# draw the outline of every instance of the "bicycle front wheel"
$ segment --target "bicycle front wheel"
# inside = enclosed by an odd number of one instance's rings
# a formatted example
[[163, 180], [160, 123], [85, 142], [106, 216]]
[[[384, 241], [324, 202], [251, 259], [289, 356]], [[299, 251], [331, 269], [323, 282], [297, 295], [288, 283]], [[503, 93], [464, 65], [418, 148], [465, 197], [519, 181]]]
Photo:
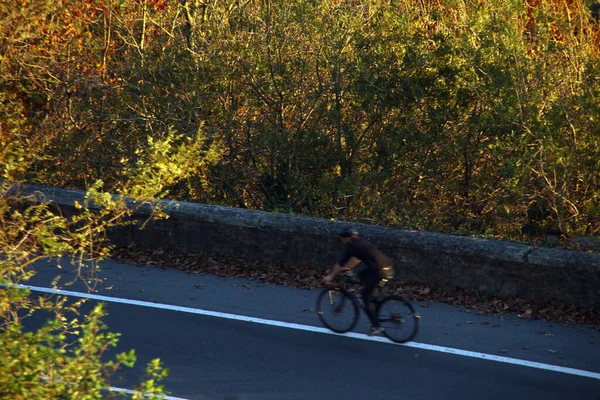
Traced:
[[322, 323], [329, 329], [337, 333], [344, 333], [349, 331], [354, 328], [358, 320], [359, 314], [358, 309], [356, 304], [344, 290], [337, 288], [325, 288], [319, 295], [317, 299], [317, 314]]
[[384, 329], [383, 333], [391, 340], [398, 343], [403, 343], [409, 341], [415, 337], [419, 329], [420, 316], [416, 313], [414, 308], [410, 302], [399, 296], [388, 296], [382, 300], [378, 307], [377, 314], [379, 322]]

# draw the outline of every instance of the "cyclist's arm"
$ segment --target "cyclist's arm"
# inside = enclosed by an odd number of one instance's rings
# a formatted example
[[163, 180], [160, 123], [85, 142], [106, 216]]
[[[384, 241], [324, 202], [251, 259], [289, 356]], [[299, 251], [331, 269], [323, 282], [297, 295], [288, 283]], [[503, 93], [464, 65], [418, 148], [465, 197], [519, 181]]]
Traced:
[[324, 281], [327, 282], [331, 282], [340, 272], [345, 271], [351, 270], [353, 267], [360, 263], [361, 260], [358, 259], [354, 257], [351, 258], [351, 259], [346, 262], [343, 266], [340, 266], [337, 262], [333, 267], [330, 273], [324, 277]]
[[350, 270], [352, 269], [359, 264], [360, 264], [361, 260], [355, 257], [354, 257], [346, 263], [342, 269]]

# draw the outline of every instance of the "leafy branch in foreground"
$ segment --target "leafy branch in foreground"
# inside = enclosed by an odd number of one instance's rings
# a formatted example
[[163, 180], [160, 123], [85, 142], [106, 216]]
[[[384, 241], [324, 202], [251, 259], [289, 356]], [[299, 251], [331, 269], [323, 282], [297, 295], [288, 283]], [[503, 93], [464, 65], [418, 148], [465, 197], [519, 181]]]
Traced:
[[[157, 358], [147, 366], [146, 376], [134, 391], [117, 391], [110, 387], [111, 378], [116, 377], [121, 369], [133, 367], [136, 360], [135, 351], [119, 354], [112, 358], [106, 353], [117, 346], [119, 334], [111, 332], [101, 320], [106, 314], [101, 303], [86, 314], [81, 307], [85, 300], [74, 302], [63, 296], [35, 296], [21, 285], [35, 275], [32, 265], [40, 260], [57, 259], [60, 263], [69, 262], [78, 270], [76, 281], [84, 282], [92, 292], [99, 279], [98, 262], [109, 255], [111, 247], [106, 238], [107, 230], [126, 223], [137, 208], [150, 206], [153, 211], [152, 219], [163, 216], [155, 199], [166, 193], [165, 188], [195, 173], [196, 168], [204, 162], [210, 162], [212, 146], [205, 147], [202, 132], [197, 134], [192, 140], [170, 131], [161, 139], [154, 140], [145, 152], [139, 152], [133, 167], [124, 168], [127, 178], [122, 182], [120, 196], [102, 192], [102, 182], [98, 181], [90, 187], [83, 201], [74, 203], [74, 211], [65, 213], [38, 193], [28, 194], [23, 187], [8, 182], [18, 180], [9, 172], [27, 169], [26, 162], [27, 147], [12, 144], [11, 157], [0, 157], [0, 168], [8, 180], [0, 183], [0, 398], [23, 399], [100, 399], [128, 396], [134, 399], [148, 398], [153, 399], [164, 398], [165, 388], [159, 382], [169, 374]], [[41, 320], [48, 320], [40, 327], [35, 327]], [[58, 276], [52, 284], [58, 288]]]

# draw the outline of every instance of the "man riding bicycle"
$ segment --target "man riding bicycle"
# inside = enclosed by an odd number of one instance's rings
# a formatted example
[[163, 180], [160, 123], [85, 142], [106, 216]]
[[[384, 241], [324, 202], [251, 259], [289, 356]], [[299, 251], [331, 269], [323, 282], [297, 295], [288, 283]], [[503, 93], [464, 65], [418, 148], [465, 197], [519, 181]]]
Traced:
[[391, 271], [391, 265], [387, 257], [382, 254], [374, 245], [367, 240], [359, 236], [358, 232], [352, 228], [347, 228], [339, 234], [345, 244], [344, 252], [339, 262], [335, 264], [329, 274], [324, 277], [324, 282], [329, 283], [341, 272], [350, 270], [362, 262], [365, 264], [366, 268], [359, 273], [358, 276], [361, 282], [361, 295], [367, 314], [372, 326], [368, 334], [370, 336], [381, 333], [383, 329], [380, 325], [375, 313], [373, 302], [373, 292], [384, 277], [384, 271]]

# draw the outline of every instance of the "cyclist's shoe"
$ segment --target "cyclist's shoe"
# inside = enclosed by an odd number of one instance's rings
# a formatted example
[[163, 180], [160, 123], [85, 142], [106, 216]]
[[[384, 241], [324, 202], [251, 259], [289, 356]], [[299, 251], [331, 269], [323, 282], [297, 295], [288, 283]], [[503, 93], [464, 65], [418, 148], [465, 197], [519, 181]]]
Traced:
[[370, 331], [368, 332], [368, 336], [372, 336], [377, 335], [384, 331], [384, 328], [382, 327], [372, 327]]

